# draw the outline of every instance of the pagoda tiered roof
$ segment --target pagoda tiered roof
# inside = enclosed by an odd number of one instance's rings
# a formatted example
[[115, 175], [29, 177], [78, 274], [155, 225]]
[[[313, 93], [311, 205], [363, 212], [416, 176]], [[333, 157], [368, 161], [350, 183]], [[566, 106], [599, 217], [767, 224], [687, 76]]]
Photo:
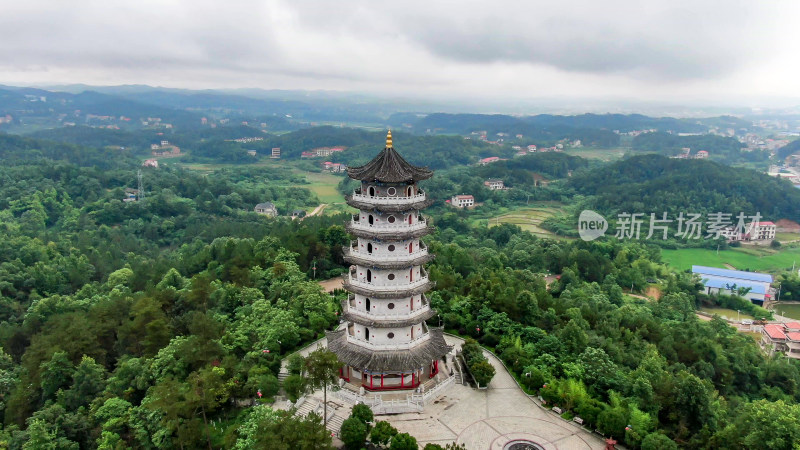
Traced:
[[447, 345], [443, 337], [442, 328], [429, 328], [430, 339], [411, 349], [389, 350], [371, 350], [346, 341], [346, 329], [326, 332], [328, 348], [337, 354], [342, 363], [371, 372], [402, 372], [424, 367], [441, 358], [450, 351], [452, 347]]
[[371, 161], [363, 166], [347, 168], [349, 177], [355, 179], [367, 182], [400, 183], [411, 183], [430, 178], [434, 173], [426, 167], [413, 166], [409, 163], [396, 152], [392, 146], [391, 133], [390, 131], [387, 136], [386, 147]]

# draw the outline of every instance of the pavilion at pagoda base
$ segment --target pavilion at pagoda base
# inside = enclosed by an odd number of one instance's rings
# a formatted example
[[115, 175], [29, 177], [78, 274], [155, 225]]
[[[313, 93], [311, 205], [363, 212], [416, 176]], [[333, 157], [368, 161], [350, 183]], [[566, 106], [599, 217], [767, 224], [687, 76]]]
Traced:
[[353, 404], [365, 404], [371, 408], [376, 415], [396, 414], [422, 412], [426, 404], [432, 403], [438, 399], [453, 385], [457, 382], [454, 367], [455, 362], [450, 358], [445, 358], [445, 362], [440, 362], [439, 371], [431, 378], [426, 380], [417, 387], [404, 389], [371, 391], [364, 389], [360, 382], [352, 383], [353, 379], [349, 382], [344, 379], [340, 379], [340, 389], [333, 392], [334, 396]]
[[446, 363], [445, 355], [451, 351], [451, 347], [446, 344], [441, 329], [431, 327], [429, 331], [429, 339], [409, 349], [380, 350], [368, 349], [347, 340], [347, 329], [342, 329], [327, 333], [328, 348], [337, 354], [344, 365], [340, 372], [340, 377], [347, 382], [360, 386], [369, 391], [383, 391], [415, 389], [439, 373], [441, 365]]

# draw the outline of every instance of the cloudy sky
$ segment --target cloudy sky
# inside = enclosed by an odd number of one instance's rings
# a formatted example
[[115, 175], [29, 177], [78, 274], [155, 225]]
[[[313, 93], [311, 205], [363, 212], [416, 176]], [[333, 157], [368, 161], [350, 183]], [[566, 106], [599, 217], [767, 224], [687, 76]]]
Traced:
[[595, 99], [612, 98], [658, 101], [705, 100], [744, 104], [800, 98], [798, 45], [800, 41], [800, 1], [765, 1], [648, 0], [644, 1], [470, 1], [364, 0], [160, 1], [4, 0], [0, 3], [0, 84], [84, 83], [98, 85], [139, 84], [193, 88], [239, 88], [339, 90], [425, 98], [529, 99], [562, 97]]

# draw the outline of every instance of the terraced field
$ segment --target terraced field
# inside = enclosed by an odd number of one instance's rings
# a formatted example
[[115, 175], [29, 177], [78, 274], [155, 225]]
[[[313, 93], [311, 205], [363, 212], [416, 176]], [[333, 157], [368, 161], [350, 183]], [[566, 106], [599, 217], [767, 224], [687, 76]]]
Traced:
[[538, 236], [552, 238], [557, 236], [549, 231], [540, 227], [541, 222], [549, 217], [562, 212], [561, 209], [554, 207], [526, 207], [488, 219], [488, 226], [494, 226], [503, 223], [509, 223], [517, 225], [524, 230], [532, 233]]

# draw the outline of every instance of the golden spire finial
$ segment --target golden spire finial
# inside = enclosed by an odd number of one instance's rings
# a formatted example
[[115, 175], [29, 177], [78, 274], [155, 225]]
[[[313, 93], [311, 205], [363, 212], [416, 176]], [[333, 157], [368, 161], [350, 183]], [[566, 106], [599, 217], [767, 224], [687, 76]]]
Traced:
[[392, 137], [391, 130], [389, 130], [387, 134], [386, 141], [386, 148], [393, 148]]

